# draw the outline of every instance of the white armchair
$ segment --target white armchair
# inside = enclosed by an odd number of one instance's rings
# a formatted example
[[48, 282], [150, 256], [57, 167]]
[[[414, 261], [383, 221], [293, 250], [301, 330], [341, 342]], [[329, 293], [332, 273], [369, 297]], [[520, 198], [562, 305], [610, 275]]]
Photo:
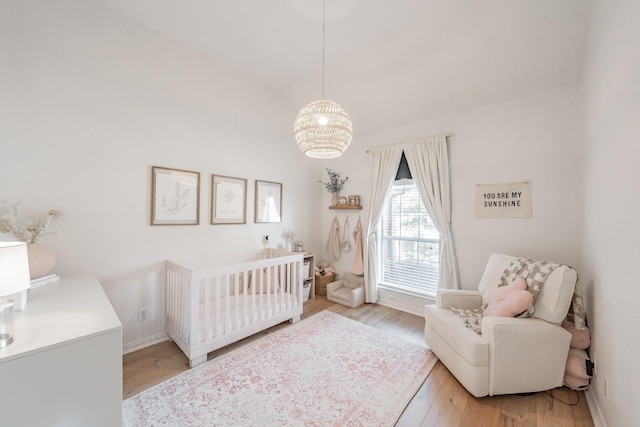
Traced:
[[498, 284], [503, 271], [517, 258], [499, 254], [491, 254], [477, 291], [461, 290], [439, 290], [436, 305], [426, 305], [425, 310], [425, 340], [430, 348], [447, 368], [470, 393], [477, 397], [492, 395], [535, 392], [562, 386], [571, 334], [560, 326], [570, 306], [577, 277], [576, 271], [566, 266], [558, 267], [548, 276], [534, 304], [535, 312], [528, 318], [483, 317], [481, 335], [466, 327], [463, 320], [451, 311], [450, 307], [474, 309], [489, 301], [491, 294]]
[[344, 273], [343, 279], [326, 284], [327, 296], [327, 300], [334, 302], [353, 308], [355, 308], [363, 304], [365, 299], [364, 290], [364, 277], [349, 273]]

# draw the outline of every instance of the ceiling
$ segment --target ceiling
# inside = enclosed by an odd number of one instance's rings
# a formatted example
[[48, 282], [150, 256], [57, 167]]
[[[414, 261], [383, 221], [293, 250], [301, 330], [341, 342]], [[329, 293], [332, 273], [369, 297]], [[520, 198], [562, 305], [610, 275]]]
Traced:
[[[588, 0], [325, 0], [325, 97], [341, 104], [352, 117], [355, 137], [365, 134], [574, 83], [579, 79], [590, 7]], [[273, 88], [289, 100], [294, 111], [311, 101], [322, 97], [322, 0], [98, 0], [106, 5], [213, 58], [223, 64]]]

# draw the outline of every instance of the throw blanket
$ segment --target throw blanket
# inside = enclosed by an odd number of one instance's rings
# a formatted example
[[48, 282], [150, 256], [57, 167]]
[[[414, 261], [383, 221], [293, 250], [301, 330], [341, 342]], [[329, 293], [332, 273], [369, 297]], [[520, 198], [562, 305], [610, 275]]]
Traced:
[[518, 277], [522, 278], [526, 281], [529, 292], [533, 294], [533, 303], [527, 310], [516, 317], [530, 317], [534, 311], [534, 307], [537, 297], [549, 274], [556, 268], [560, 266], [559, 264], [550, 263], [545, 261], [539, 261], [528, 259], [518, 258], [517, 262], [512, 262], [504, 271], [500, 279], [498, 286], [506, 286]]
[[[534, 306], [537, 296], [541, 290], [544, 283], [551, 272], [560, 265], [547, 262], [528, 259], [519, 258], [513, 262], [504, 270], [497, 287], [506, 286], [518, 277], [522, 277], [526, 281], [528, 289], [533, 295], [533, 304], [525, 311], [516, 317], [530, 317], [534, 312]], [[453, 307], [449, 309], [464, 321], [465, 326], [471, 329], [478, 334], [482, 334], [482, 320], [484, 311], [488, 303], [486, 303], [482, 306], [474, 309], [464, 309]]]
[[336, 215], [332, 223], [331, 229], [329, 235], [327, 246], [327, 251], [331, 257], [335, 260], [339, 259], [341, 255], [340, 229], [340, 225]]

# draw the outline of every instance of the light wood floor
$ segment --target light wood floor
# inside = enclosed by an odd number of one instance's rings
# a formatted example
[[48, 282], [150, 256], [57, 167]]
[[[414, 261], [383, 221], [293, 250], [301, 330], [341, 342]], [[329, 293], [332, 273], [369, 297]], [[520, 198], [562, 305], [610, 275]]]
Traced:
[[[497, 396], [478, 399], [469, 394], [446, 369], [441, 363], [437, 362], [431, 373], [404, 412], [397, 425], [405, 427], [422, 426], [455, 427], [460, 426], [516, 426], [537, 427], [548, 426], [589, 427], [594, 426], [583, 393], [561, 388], [528, 396]], [[187, 358], [173, 342], [166, 341], [126, 355], [123, 359], [123, 400], [152, 386], [189, 369]], [[366, 304], [356, 309], [352, 309], [329, 302], [323, 296], [316, 296], [316, 300], [305, 303], [303, 319], [325, 309], [388, 332], [419, 345], [426, 347], [423, 336], [424, 318], [375, 304]], [[208, 360], [289, 325], [283, 323], [246, 339], [209, 354]], [[566, 405], [563, 401], [575, 405]]]

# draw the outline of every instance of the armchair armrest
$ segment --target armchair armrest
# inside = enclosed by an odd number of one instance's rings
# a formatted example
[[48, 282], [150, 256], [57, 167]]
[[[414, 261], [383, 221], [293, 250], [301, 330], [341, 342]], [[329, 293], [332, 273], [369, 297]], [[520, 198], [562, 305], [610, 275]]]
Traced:
[[364, 302], [364, 287], [360, 286], [352, 290], [351, 301], [354, 304], [359, 302], [360, 304]]
[[469, 290], [438, 289], [436, 305], [441, 308], [445, 308], [447, 309], [453, 307], [468, 309], [473, 309], [482, 306], [482, 297], [479, 291]]
[[489, 346], [490, 374], [489, 395], [505, 394], [545, 390], [562, 385], [563, 378], [571, 339], [571, 334], [558, 325], [534, 318], [520, 318], [484, 317], [482, 324], [482, 336], [487, 342]]

